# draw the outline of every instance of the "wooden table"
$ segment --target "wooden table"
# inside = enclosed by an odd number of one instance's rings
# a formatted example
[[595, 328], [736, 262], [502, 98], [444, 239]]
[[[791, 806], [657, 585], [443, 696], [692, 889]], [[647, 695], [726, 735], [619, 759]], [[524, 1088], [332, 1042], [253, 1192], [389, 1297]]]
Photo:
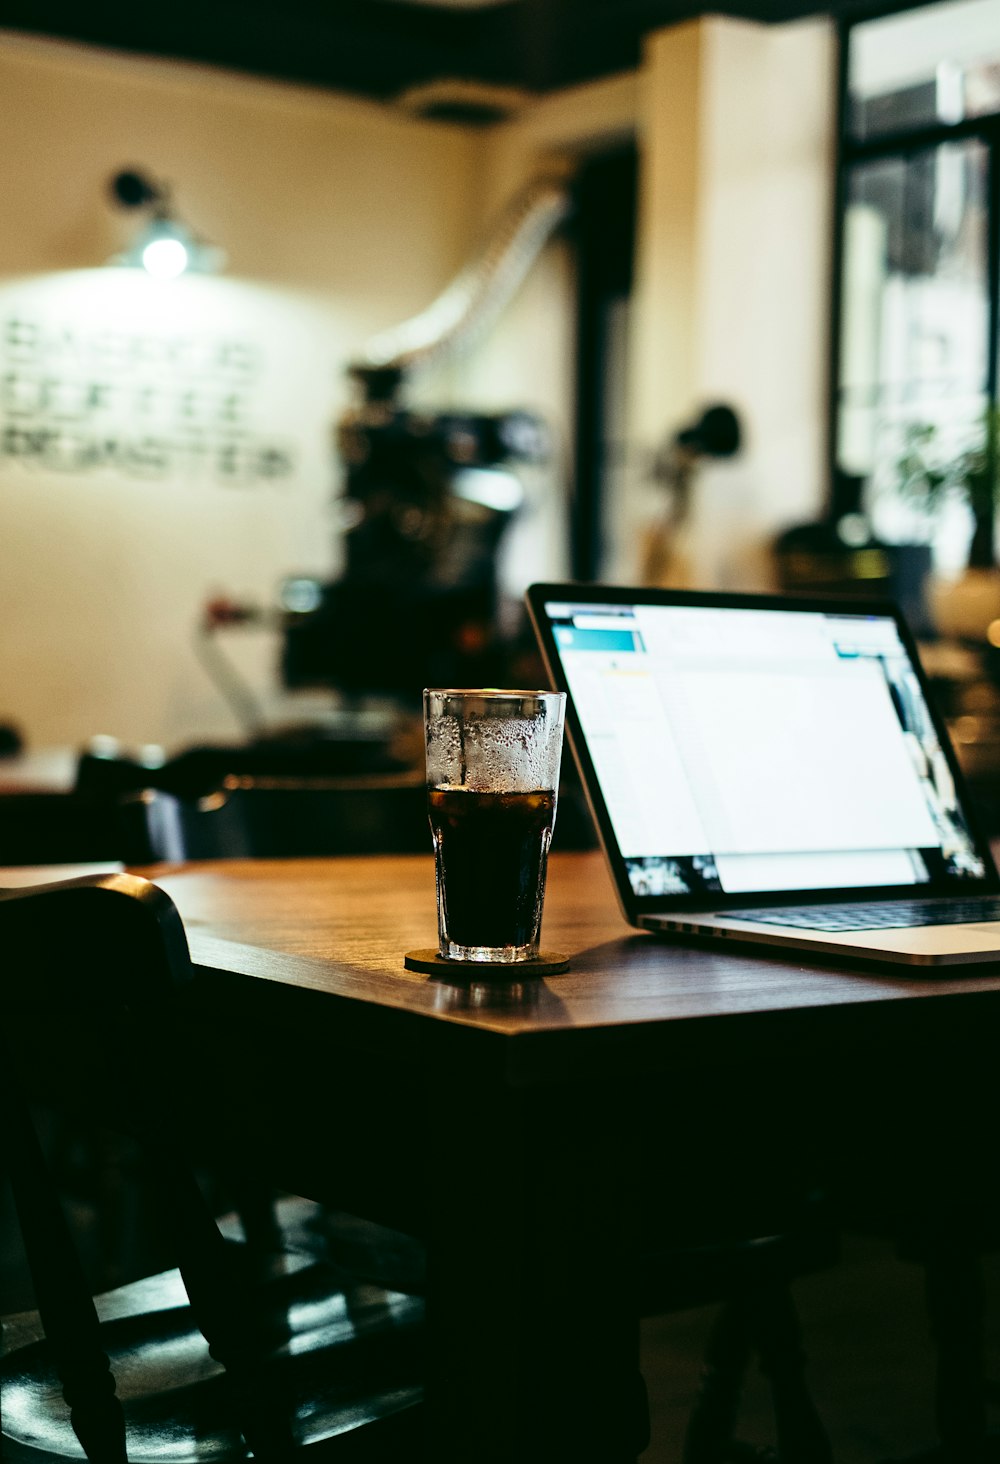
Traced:
[[286, 1187], [426, 1237], [429, 1261], [429, 1404], [435, 1459], [442, 1464], [624, 1463], [637, 1453], [626, 1431], [638, 1357], [632, 1261], [651, 1236], [670, 1241], [704, 1225], [706, 1209], [723, 1217], [815, 1174], [849, 1194], [914, 1216], [941, 1194], [958, 1193], [979, 1155], [969, 1111], [987, 1112], [1000, 996], [1000, 969], [947, 979], [850, 969], [661, 941], [625, 927], [599, 854], [568, 854], [552, 859], [543, 944], [572, 954], [569, 974], [531, 981], [452, 982], [405, 971], [403, 952], [434, 943], [433, 863], [421, 857], [198, 864], [144, 870], [173, 897], [184, 919], [197, 969], [192, 1018], [224, 1079], [226, 1133]]

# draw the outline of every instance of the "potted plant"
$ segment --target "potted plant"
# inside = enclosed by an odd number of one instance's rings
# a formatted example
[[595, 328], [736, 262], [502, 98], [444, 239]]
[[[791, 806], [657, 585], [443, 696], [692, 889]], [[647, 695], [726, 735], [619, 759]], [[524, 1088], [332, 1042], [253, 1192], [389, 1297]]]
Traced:
[[989, 406], [968, 441], [959, 451], [946, 454], [940, 446], [939, 429], [929, 424], [914, 423], [906, 428], [903, 453], [897, 463], [897, 481], [901, 495], [933, 524], [946, 500], [964, 502], [971, 513], [972, 527], [965, 573], [946, 587], [939, 585], [935, 597], [935, 616], [942, 633], [982, 638], [989, 623], [1000, 615], [1000, 574], [997, 567], [996, 540], [997, 501], [1000, 496], [1000, 408]]
[[933, 519], [947, 495], [967, 502], [973, 519], [973, 531], [969, 546], [968, 565], [972, 569], [994, 568], [996, 564], [995, 543], [996, 503], [1000, 488], [1000, 409], [990, 406], [984, 414], [981, 423], [965, 447], [955, 455], [943, 458], [938, 444], [939, 430], [935, 425], [914, 423], [905, 428], [903, 454], [897, 464], [899, 489], [912, 505], [924, 509]]

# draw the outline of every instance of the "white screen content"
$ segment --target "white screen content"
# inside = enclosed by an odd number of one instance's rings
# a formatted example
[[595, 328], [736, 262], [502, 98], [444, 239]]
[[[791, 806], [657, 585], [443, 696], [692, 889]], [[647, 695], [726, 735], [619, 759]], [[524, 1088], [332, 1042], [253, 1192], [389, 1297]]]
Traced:
[[942, 873], [982, 875], [916, 675], [892, 619], [801, 611], [673, 606], [579, 606], [552, 604], [547, 607], [565, 673], [622, 855], [637, 893], [668, 894], [707, 888], [744, 892], [920, 883]]

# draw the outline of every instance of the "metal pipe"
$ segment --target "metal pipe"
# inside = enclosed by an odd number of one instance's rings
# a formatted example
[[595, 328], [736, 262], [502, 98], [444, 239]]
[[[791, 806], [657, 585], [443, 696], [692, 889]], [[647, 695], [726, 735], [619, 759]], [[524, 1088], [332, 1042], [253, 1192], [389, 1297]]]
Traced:
[[530, 182], [509, 204], [484, 249], [423, 312], [372, 338], [348, 370], [362, 378], [373, 373], [407, 373], [467, 347], [496, 319], [513, 296], [548, 240], [573, 206], [567, 185], [560, 179], [545, 175]]

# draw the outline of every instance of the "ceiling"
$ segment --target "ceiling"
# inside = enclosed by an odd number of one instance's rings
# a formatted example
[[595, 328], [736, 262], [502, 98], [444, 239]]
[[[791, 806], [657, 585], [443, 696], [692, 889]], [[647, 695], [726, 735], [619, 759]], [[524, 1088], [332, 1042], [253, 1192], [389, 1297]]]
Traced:
[[[170, 0], [163, 4], [113, 0], [5, 0], [0, 9], [0, 25], [8, 29], [81, 41], [148, 55], [193, 60], [390, 101], [411, 88], [444, 79], [543, 92], [635, 67], [645, 33], [707, 11], [775, 23], [819, 12], [845, 14], [858, 9], [860, 0], [721, 0], [703, 5], [694, 0]], [[450, 110], [467, 121], [492, 121], [487, 104], [478, 117], [472, 96]], [[447, 116], [444, 103], [424, 112]]]

